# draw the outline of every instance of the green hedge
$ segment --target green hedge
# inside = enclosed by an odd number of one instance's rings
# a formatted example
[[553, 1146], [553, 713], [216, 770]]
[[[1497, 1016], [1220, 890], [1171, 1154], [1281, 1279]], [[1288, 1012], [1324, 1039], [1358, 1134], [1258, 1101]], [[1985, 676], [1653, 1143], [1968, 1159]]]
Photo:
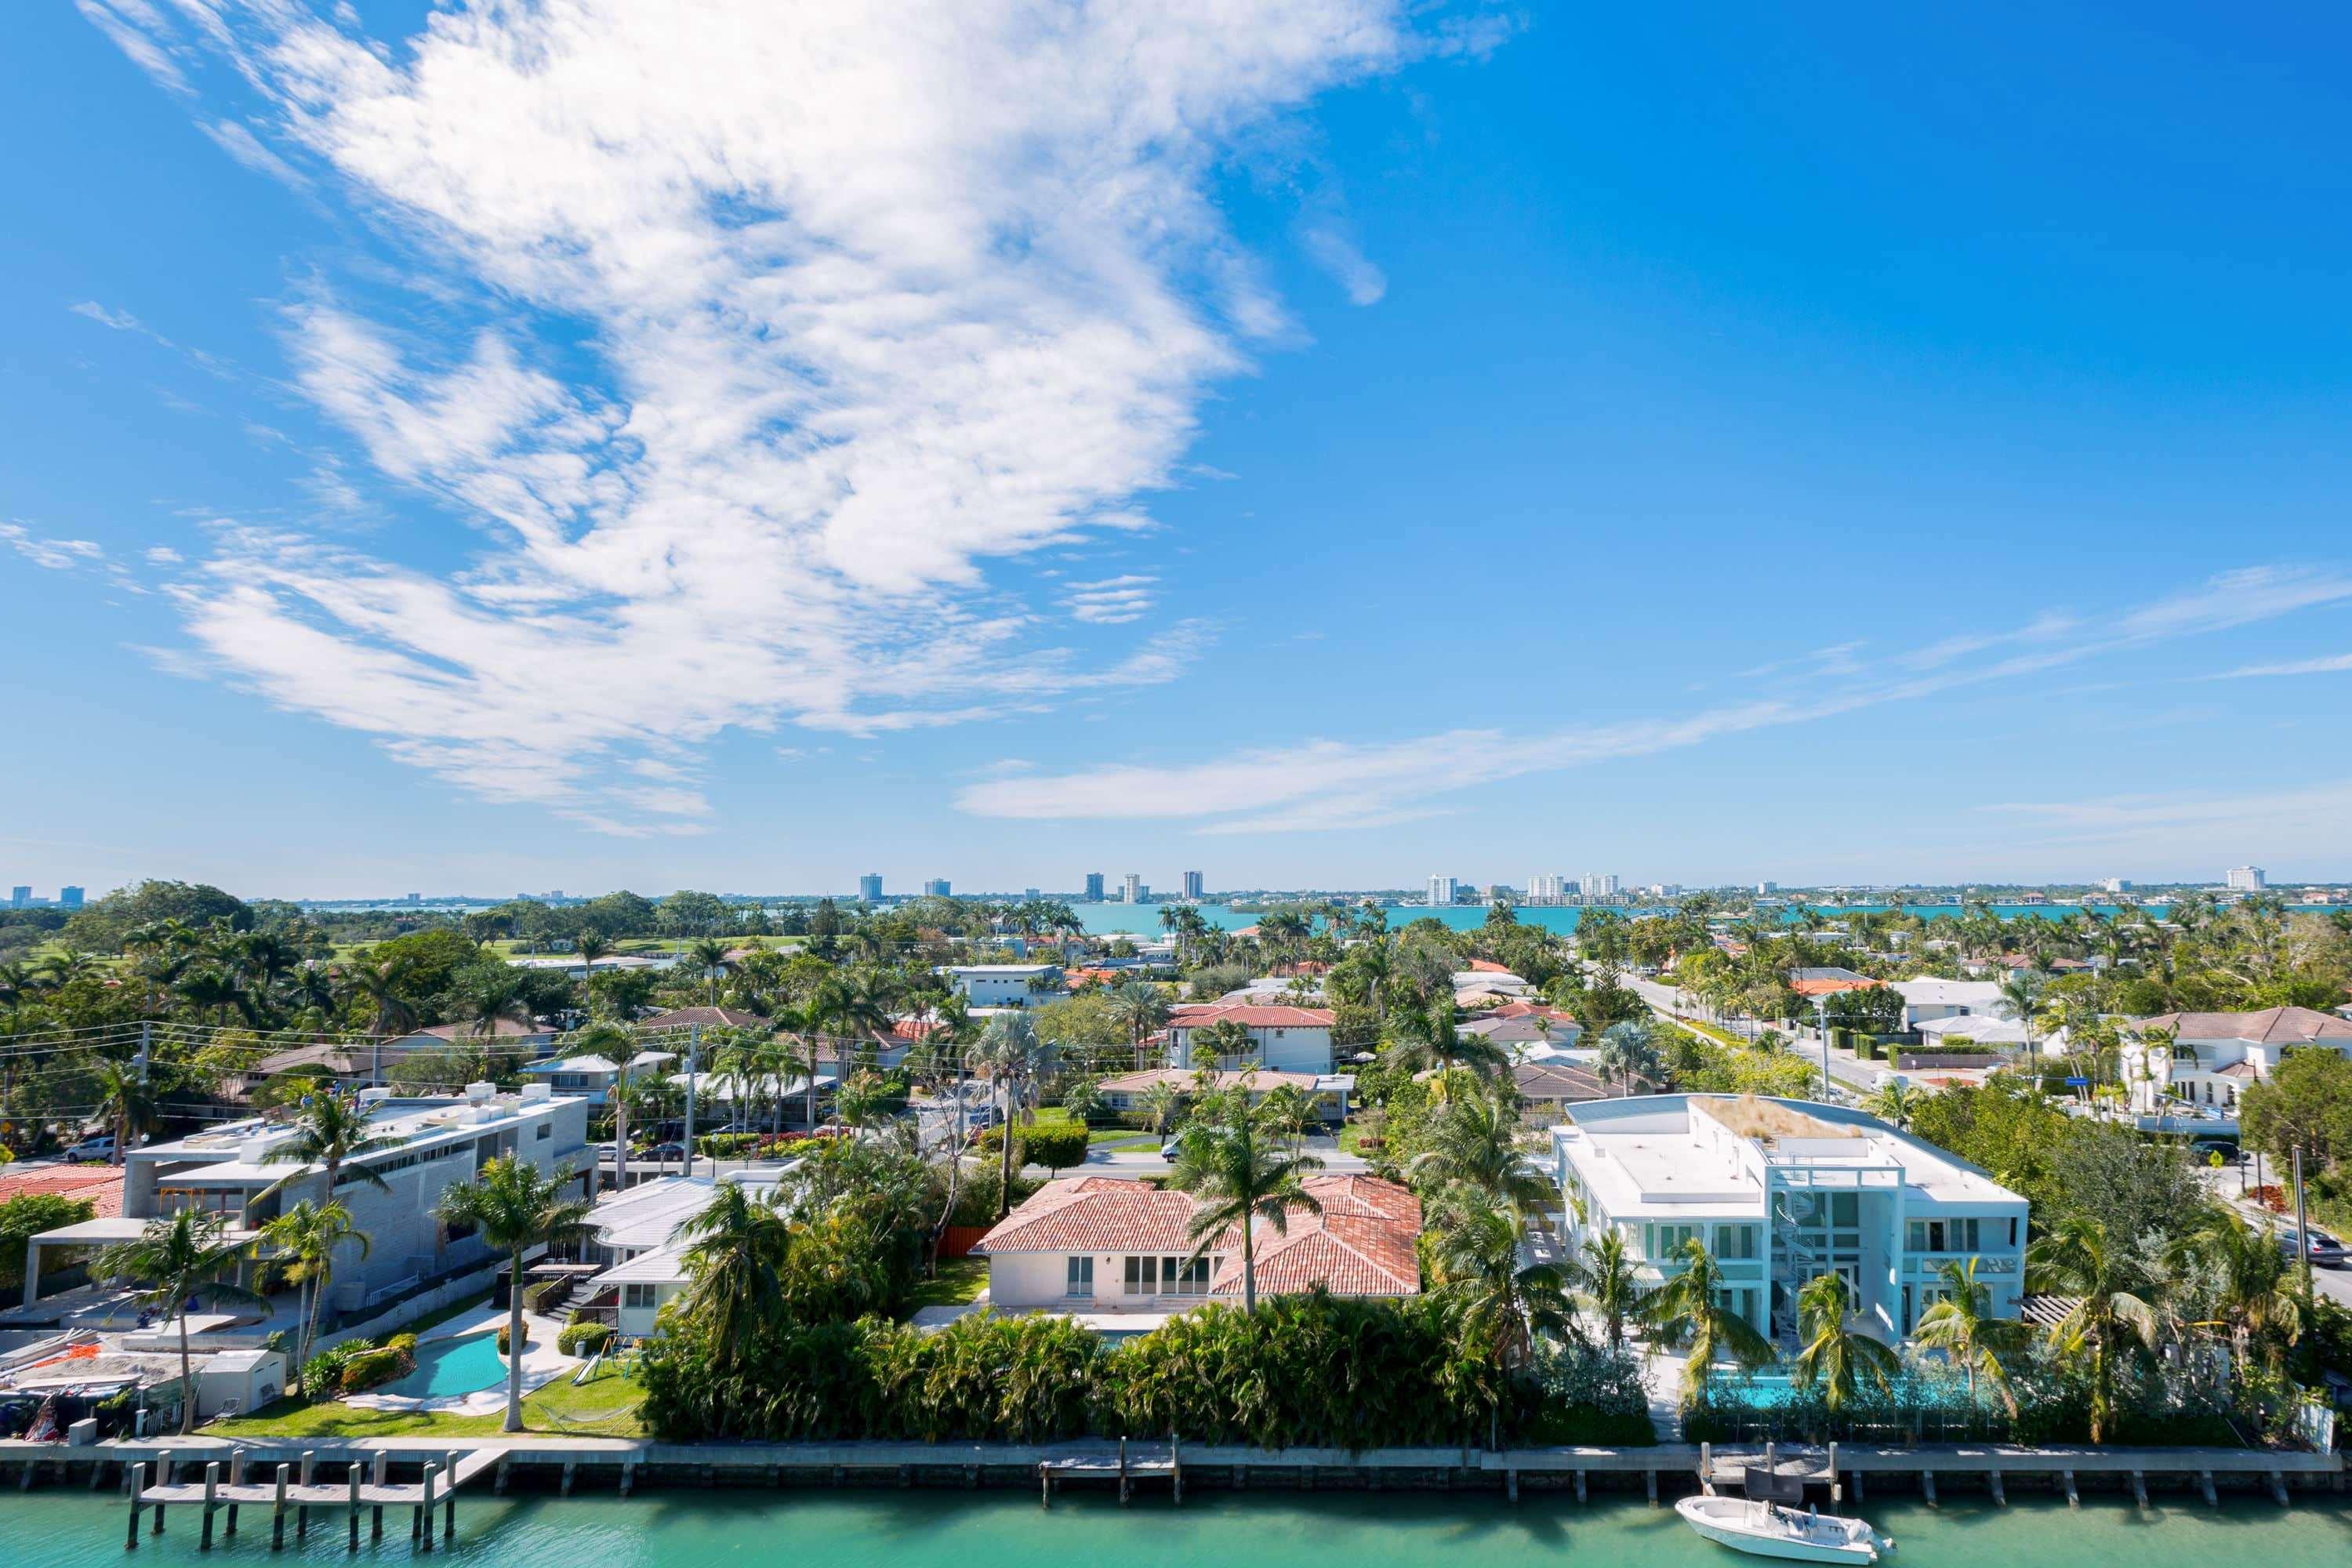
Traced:
[[583, 1359], [591, 1357], [609, 1347], [617, 1333], [612, 1325], [599, 1321], [581, 1321], [569, 1324], [558, 1334], [557, 1348], [561, 1352]]
[[[509, 1325], [501, 1324], [496, 1331], [497, 1349], [502, 1357], [510, 1354], [510, 1342]], [[529, 1342], [530, 1327], [527, 1322], [524, 1326], [524, 1340], [527, 1346]]]
[[[1040, 1165], [1055, 1171], [1081, 1165], [1086, 1158], [1089, 1134], [1086, 1125], [1076, 1122], [1042, 1122], [1015, 1130], [1015, 1155], [1017, 1163]], [[976, 1147], [992, 1153], [1002, 1148], [1003, 1128], [993, 1126], [982, 1132]]]
[[523, 1293], [523, 1302], [527, 1311], [544, 1315], [569, 1293], [573, 1282], [567, 1279], [555, 1279], [527, 1286]]

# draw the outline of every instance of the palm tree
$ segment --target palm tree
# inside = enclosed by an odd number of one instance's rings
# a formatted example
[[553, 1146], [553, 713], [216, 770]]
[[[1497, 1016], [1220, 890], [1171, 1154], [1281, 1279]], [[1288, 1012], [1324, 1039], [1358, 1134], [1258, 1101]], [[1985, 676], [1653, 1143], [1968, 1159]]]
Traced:
[[2104, 1441], [2114, 1417], [2114, 1381], [2118, 1357], [2128, 1355], [2144, 1363], [2152, 1359], [2158, 1331], [2157, 1310], [2130, 1270], [2125, 1249], [2112, 1242], [2103, 1223], [2084, 1216], [2063, 1219], [2054, 1231], [2032, 1244], [2027, 1253], [2026, 1283], [2030, 1290], [2074, 1297], [2077, 1304], [2048, 1330], [2051, 1343], [2065, 1354], [2091, 1353], [2090, 1437], [2093, 1442]]
[[1717, 1354], [1727, 1355], [1744, 1371], [1769, 1364], [1776, 1356], [1770, 1341], [1725, 1304], [1726, 1289], [1718, 1262], [1702, 1241], [1695, 1236], [1685, 1242], [1679, 1255], [1684, 1267], [1645, 1299], [1642, 1312], [1665, 1345], [1687, 1352], [1681, 1393], [1685, 1406], [1701, 1397], [1712, 1376]]
[[593, 984], [595, 962], [612, 953], [613, 944], [604, 934], [593, 928], [584, 928], [574, 937], [574, 947], [583, 963], [583, 994], [593, 994]]
[[972, 1065], [991, 1079], [1003, 1100], [998, 1219], [1009, 1213], [1013, 1176], [1013, 1113], [1021, 1086], [1036, 1068], [1043, 1052], [1034, 1026], [1024, 1012], [998, 1014], [990, 1023], [971, 1054]]
[[153, 1090], [136, 1064], [105, 1058], [94, 1067], [94, 1084], [99, 1110], [112, 1121], [115, 1131], [115, 1146], [110, 1163], [122, 1165], [134, 1132], [143, 1133], [154, 1127], [158, 1112]]
[[1889, 1074], [1864, 1100], [1864, 1109], [1873, 1115], [1898, 1129], [1907, 1130], [1916, 1110], [1918, 1097], [1901, 1078]]
[[2014, 1417], [2017, 1406], [2009, 1381], [2008, 1358], [2024, 1352], [2032, 1333], [2030, 1324], [1991, 1315], [1990, 1289], [1977, 1280], [1978, 1258], [1943, 1264], [1944, 1297], [1927, 1306], [1914, 1324], [1914, 1339], [1921, 1348], [1939, 1351], [1966, 1371], [1972, 1405], [1977, 1395], [1979, 1375], [1991, 1385]]
[[1322, 1204], [1304, 1187], [1304, 1177], [1323, 1167], [1320, 1158], [1282, 1151], [1263, 1120], [1243, 1105], [1229, 1120], [1215, 1123], [1195, 1121], [1182, 1135], [1170, 1186], [1193, 1195], [1200, 1205], [1187, 1229], [1196, 1247], [1188, 1261], [1196, 1261], [1230, 1234], [1237, 1235], [1242, 1253], [1244, 1313], [1254, 1315], [1256, 1291], [1253, 1226], [1261, 1218], [1278, 1234], [1286, 1234], [1288, 1213], [1295, 1209], [1319, 1215]]
[[[265, 1163], [292, 1163], [298, 1167], [264, 1192], [264, 1197], [282, 1191], [313, 1164], [323, 1166], [325, 1201], [333, 1203], [344, 1166], [357, 1156], [396, 1146], [400, 1140], [373, 1131], [370, 1110], [353, 1095], [322, 1089], [299, 1109], [292, 1124], [292, 1135], [271, 1147], [262, 1157]], [[380, 1173], [363, 1164], [352, 1167], [351, 1177], [385, 1194], [391, 1190]]]
[[586, 1235], [592, 1205], [586, 1198], [564, 1196], [566, 1182], [515, 1156], [500, 1156], [483, 1163], [476, 1180], [445, 1188], [435, 1213], [445, 1226], [472, 1227], [489, 1247], [507, 1255], [510, 1265], [508, 1397], [503, 1430], [522, 1431], [522, 1363], [525, 1352], [524, 1295], [524, 1255], [536, 1247], [562, 1245]]
[[1465, 1068], [1482, 1075], [1498, 1073], [1507, 1061], [1500, 1048], [1480, 1036], [1464, 1036], [1454, 1024], [1451, 996], [1436, 998], [1423, 1008], [1402, 1012], [1391, 1023], [1391, 1040], [1384, 1052], [1395, 1068], [1413, 1073], [1434, 1070], [1433, 1087], [1439, 1100], [1450, 1100], [1454, 1073]]
[[2030, 1066], [2035, 1058], [2035, 1027], [2043, 985], [2042, 976], [2031, 969], [2011, 972], [1998, 983], [1999, 994], [1995, 1004], [1995, 1015], [2019, 1023], [2024, 1034], [2025, 1056]]
[[1465, 1190], [1482, 1203], [1504, 1203], [1521, 1214], [1542, 1212], [1555, 1200], [1559, 1190], [1529, 1165], [1517, 1144], [1517, 1115], [1499, 1095], [1472, 1094], [1454, 1101], [1433, 1125], [1423, 1152], [1415, 1154], [1407, 1166], [1416, 1187]]
[[[357, 1228], [349, 1209], [338, 1201], [319, 1204], [306, 1198], [263, 1226], [263, 1240], [289, 1263], [286, 1276], [303, 1289], [296, 1367], [307, 1368], [315, 1339], [320, 1307], [332, 1278], [335, 1250], [347, 1242], [356, 1242], [358, 1256], [364, 1259], [371, 1247], [371, 1237]], [[305, 1394], [314, 1397], [321, 1391], [305, 1388]]]
[[196, 1402], [186, 1321], [189, 1300], [202, 1290], [216, 1300], [236, 1300], [267, 1309], [267, 1301], [234, 1279], [249, 1252], [249, 1243], [225, 1243], [226, 1218], [215, 1211], [190, 1207], [149, 1222], [138, 1238], [104, 1248], [93, 1261], [93, 1271], [102, 1278], [130, 1278], [148, 1287], [139, 1298], [142, 1305], [159, 1306], [164, 1318], [178, 1316], [182, 1386], [182, 1436], [194, 1430]]
[[740, 1362], [753, 1342], [752, 1331], [780, 1320], [784, 1307], [784, 1271], [793, 1235], [777, 1192], [757, 1196], [743, 1183], [719, 1183], [709, 1203], [677, 1226], [674, 1238], [686, 1243], [681, 1255], [691, 1281], [681, 1300], [680, 1311], [704, 1321], [711, 1330], [711, 1342], [722, 1357]]
[[1612, 1226], [1583, 1243], [1578, 1263], [1581, 1304], [1601, 1315], [1612, 1350], [1622, 1348], [1626, 1319], [1639, 1312], [1643, 1302], [1636, 1263], [1628, 1251], [1623, 1235]]
[[342, 972], [349, 1000], [364, 1003], [371, 1015], [372, 1053], [370, 1084], [382, 1083], [381, 1049], [383, 1040], [415, 1025], [416, 1014], [404, 994], [413, 967], [413, 961], [405, 954], [349, 966]]
[[1167, 1000], [1159, 986], [1140, 980], [1131, 980], [1116, 988], [1110, 999], [1114, 1017], [1126, 1028], [1139, 1064], [1144, 1040], [1165, 1022], [1170, 1013]]
[[2227, 1211], [2217, 1208], [2170, 1249], [2168, 1261], [2178, 1277], [2200, 1279], [2210, 1285], [2221, 1321], [2227, 1325], [2235, 1352], [2243, 1361], [2259, 1340], [2273, 1359], [2300, 1337], [2305, 1305], [2288, 1286], [2290, 1265], [2273, 1233], [2255, 1229]]
[[1142, 1097], [1142, 1109], [1155, 1135], [1164, 1138], [1174, 1124], [1181, 1107], [1181, 1096], [1172, 1084], [1156, 1080], [1145, 1091]]
[[1864, 1378], [1884, 1392], [1890, 1390], [1898, 1362], [1895, 1352], [1882, 1342], [1850, 1326], [1855, 1292], [1844, 1276], [1833, 1271], [1818, 1275], [1799, 1289], [1797, 1306], [1801, 1331], [1806, 1342], [1792, 1367], [1792, 1382], [1799, 1388], [1811, 1388], [1817, 1381], [1824, 1384], [1825, 1405], [1834, 1415], [1852, 1400]]
[[[1521, 1265], [1518, 1255], [1519, 1218], [1509, 1205], [1486, 1204], [1457, 1213], [1453, 1223], [1437, 1233], [1437, 1266], [1448, 1289], [1461, 1301], [1460, 1327], [1467, 1342], [1490, 1345], [1497, 1366], [1506, 1376], [1497, 1380], [1497, 1389], [1507, 1385], [1507, 1374], [1531, 1358], [1537, 1334], [1547, 1331], [1572, 1337], [1577, 1328], [1560, 1269], [1548, 1263]], [[1490, 1409], [1490, 1447], [1499, 1448], [1499, 1399]]]
[[719, 1000], [719, 986], [730, 965], [728, 943], [715, 937], [705, 937], [695, 942], [688, 951], [689, 956], [702, 971], [709, 985], [709, 1004], [716, 1007]]
[[1663, 1059], [1655, 1042], [1654, 1033], [1646, 1020], [1628, 1019], [1609, 1026], [1602, 1033], [1593, 1066], [1604, 1082], [1612, 1078], [1620, 1082], [1628, 1096], [1635, 1080], [1654, 1081], [1663, 1074]]

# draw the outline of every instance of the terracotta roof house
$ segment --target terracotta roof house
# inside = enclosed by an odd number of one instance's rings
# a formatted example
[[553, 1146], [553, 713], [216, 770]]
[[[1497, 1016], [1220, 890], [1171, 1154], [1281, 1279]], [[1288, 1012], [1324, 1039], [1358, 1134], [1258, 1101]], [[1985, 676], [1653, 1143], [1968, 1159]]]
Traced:
[[1826, 966], [1797, 969], [1790, 972], [1790, 989], [1797, 994], [1809, 997], [1819, 997], [1847, 991], [1870, 988], [1882, 983], [1848, 969]]
[[[1092, 1177], [1050, 1183], [988, 1232], [972, 1254], [990, 1260], [989, 1304], [999, 1309], [1167, 1316], [1210, 1300], [1238, 1300], [1243, 1292], [1243, 1267], [1237, 1232], [1218, 1236], [1197, 1259], [1190, 1226], [1198, 1206], [1191, 1196], [1121, 1178]], [[1254, 1226], [1252, 1245], [1260, 1295], [1291, 1293], [1321, 1287], [1341, 1295], [1391, 1297], [1418, 1294], [1420, 1284], [1416, 1242], [1423, 1224], [1419, 1202], [1406, 1188], [1366, 1175], [1322, 1175], [1304, 1183], [1324, 1212], [1291, 1211], [1282, 1230], [1261, 1219]]]
[[[1213, 1087], [1221, 1090], [1233, 1089], [1247, 1079], [1254, 1101], [1281, 1087], [1294, 1087], [1314, 1097], [1327, 1121], [1344, 1121], [1356, 1081], [1352, 1075], [1297, 1073], [1261, 1068], [1221, 1071], [1212, 1075]], [[1163, 1084], [1182, 1095], [1191, 1095], [1197, 1088], [1198, 1073], [1180, 1068], [1165, 1068], [1117, 1075], [1101, 1079], [1096, 1086], [1113, 1112], [1141, 1111], [1153, 1087]]]
[[697, 1005], [664, 1011], [639, 1022], [637, 1027], [642, 1033], [688, 1029], [698, 1026], [706, 1029], [722, 1027], [733, 1029], [763, 1030], [772, 1027], [770, 1020], [745, 1010], [719, 1006]]

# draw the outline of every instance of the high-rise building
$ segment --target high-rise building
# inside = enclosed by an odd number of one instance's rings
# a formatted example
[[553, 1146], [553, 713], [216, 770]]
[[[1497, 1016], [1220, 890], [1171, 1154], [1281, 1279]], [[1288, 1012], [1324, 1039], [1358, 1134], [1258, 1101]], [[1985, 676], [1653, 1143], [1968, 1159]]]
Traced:
[[1204, 897], [1204, 874], [1195, 869], [1182, 873], [1183, 896], [1187, 900], [1199, 901]]
[[1777, 882], [1763, 879], [1756, 884], [1756, 893], [1759, 896], [1765, 896], [1777, 893], [1779, 889]]
[[84, 888], [78, 886], [65, 886], [60, 889], [58, 907], [69, 910], [79, 910], [84, 907], [86, 895]]
[[922, 884], [925, 897], [946, 898], [951, 897], [951, 882], [946, 879], [932, 879]]
[[2243, 866], [2231, 868], [2226, 874], [2226, 884], [2229, 889], [2239, 891], [2261, 891], [2266, 887], [2266, 874], [2261, 867]]
[[1024, 889], [1024, 897], [1025, 900], [1034, 902], [1040, 899], [1040, 889], [1033, 887]]
[[2111, 894], [2120, 894], [2133, 891], [2134, 884], [2131, 879], [2119, 878], [2107, 878], [2103, 884], [2104, 890]]
[[1619, 878], [1613, 874], [1588, 873], [1581, 882], [1580, 891], [1587, 898], [1614, 896], [1619, 890]]
[[20, 910], [29, 908], [32, 902], [32, 889], [28, 884], [13, 887], [10, 902], [12, 908]]
[[1427, 902], [1429, 907], [1441, 907], [1453, 905], [1456, 895], [1456, 880], [1454, 877], [1432, 875], [1428, 879]]
[[1562, 874], [1538, 873], [1530, 877], [1528, 889], [1528, 897], [1530, 901], [1557, 901], [1566, 898], [1569, 890], [1568, 879]]
[[861, 875], [858, 883], [858, 895], [861, 900], [869, 904], [878, 904], [883, 899], [883, 878], [878, 872]]
[[1127, 904], [1133, 905], [1142, 903], [1146, 889], [1138, 873], [1129, 872], [1123, 878], [1123, 898]]
[[1099, 872], [1093, 872], [1085, 874], [1084, 886], [1084, 901], [1091, 903], [1102, 903], [1105, 900], [1106, 874]]

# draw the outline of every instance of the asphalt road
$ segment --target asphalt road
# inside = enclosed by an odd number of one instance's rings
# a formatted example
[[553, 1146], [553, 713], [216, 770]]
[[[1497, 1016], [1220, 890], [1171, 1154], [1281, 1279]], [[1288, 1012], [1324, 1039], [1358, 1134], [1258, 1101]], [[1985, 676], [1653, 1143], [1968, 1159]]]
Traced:
[[[1643, 998], [1658, 1015], [1672, 1022], [1685, 1018], [1699, 1022], [1707, 1022], [1695, 1007], [1677, 1008], [1675, 988], [1656, 982], [1622, 973], [1619, 982]], [[1860, 1095], [1872, 1091], [1885, 1074], [1884, 1070], [1859, 1061], [1850, 1052], [1832, 1051], [1830, 1056], [1830, 1075], [1832, 1082]], [[1819, 1037], [1809, 1033], [1799, 1036], [1790, 1048], [1817, 1065], [1822, 1058]]]

